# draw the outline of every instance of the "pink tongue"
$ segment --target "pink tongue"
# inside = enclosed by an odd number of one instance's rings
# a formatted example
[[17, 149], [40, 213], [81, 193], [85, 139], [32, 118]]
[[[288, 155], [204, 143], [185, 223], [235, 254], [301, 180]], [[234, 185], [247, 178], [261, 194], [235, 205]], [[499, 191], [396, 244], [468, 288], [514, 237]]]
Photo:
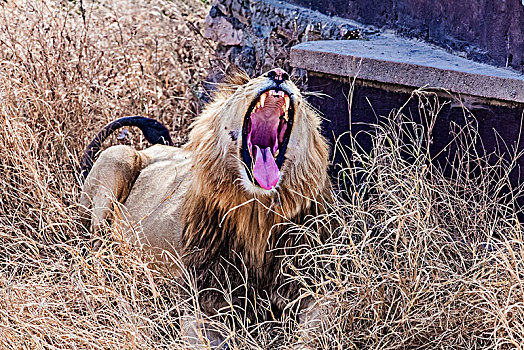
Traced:
[[280, 172], [271, 151], [271, 147], [268, 147], [260, 151], [259, 145], [255, 145], [256, 149], [256, 157], [255, 164], [253, 169], [253, 173], [255, 178], [262, 188], [269, 190], [276, 186], [280, 176]]

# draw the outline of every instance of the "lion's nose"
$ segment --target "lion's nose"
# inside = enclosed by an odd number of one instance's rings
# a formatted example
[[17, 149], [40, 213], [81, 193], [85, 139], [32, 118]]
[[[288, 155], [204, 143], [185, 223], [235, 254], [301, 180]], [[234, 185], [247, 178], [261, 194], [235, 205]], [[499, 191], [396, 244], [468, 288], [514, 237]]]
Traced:
[[280, 84], [289, 79], [289, 74], [282, 69], [278, 68], [276, 68], [266, 73], [266, 76], [273, 80], [277, 85]]

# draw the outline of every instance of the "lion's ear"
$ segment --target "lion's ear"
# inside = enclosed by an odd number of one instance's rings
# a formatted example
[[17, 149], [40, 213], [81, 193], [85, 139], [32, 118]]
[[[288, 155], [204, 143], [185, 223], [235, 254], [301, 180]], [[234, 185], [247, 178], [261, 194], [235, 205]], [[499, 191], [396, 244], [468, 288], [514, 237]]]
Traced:
[[224, 78], [221, 83], [216, 84], [216, 89], [213, 93], [214, 100], [221, 99], [227, 99], [236, 91], [238, 87], [243, 85], [249, 82], [250, 78], [246, 72], [240, 68], [235, 66], [229, 66], [225, 69], [223, 69]]

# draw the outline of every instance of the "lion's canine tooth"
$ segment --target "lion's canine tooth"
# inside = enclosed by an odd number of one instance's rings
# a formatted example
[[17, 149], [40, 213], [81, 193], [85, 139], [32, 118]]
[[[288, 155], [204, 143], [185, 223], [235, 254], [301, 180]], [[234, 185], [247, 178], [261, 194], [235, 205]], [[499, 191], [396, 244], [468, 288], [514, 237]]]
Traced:
[[285, 103], [285, 110], [286, 112], [289, 108], [290, 104], [290, 100], [289, 96], [285, 95], [284, 97]]
[[261, 107], [264, 107], [266, 97], [266, 93], [265, 93], [261, 95], [260, 98], [260, 103]]

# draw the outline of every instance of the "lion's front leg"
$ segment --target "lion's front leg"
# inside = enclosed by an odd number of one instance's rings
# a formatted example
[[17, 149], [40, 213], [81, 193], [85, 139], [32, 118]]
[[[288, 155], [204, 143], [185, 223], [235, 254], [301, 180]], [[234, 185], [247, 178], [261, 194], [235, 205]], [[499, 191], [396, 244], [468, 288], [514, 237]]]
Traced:
[[111, 220], [114, 212], [114, 205], [115, 201], [122, 203], [127, 197], [135, 180], [142, 170], [147, 164], [147, 157], [140, 152], [129, 146], [120, 145], [111, 147], [102, 152], [94, 165], [83, 186], [80, 201], [80, 208], [84, 224], [91, 232], [95, 232], [101, 228], [105, 223]]

